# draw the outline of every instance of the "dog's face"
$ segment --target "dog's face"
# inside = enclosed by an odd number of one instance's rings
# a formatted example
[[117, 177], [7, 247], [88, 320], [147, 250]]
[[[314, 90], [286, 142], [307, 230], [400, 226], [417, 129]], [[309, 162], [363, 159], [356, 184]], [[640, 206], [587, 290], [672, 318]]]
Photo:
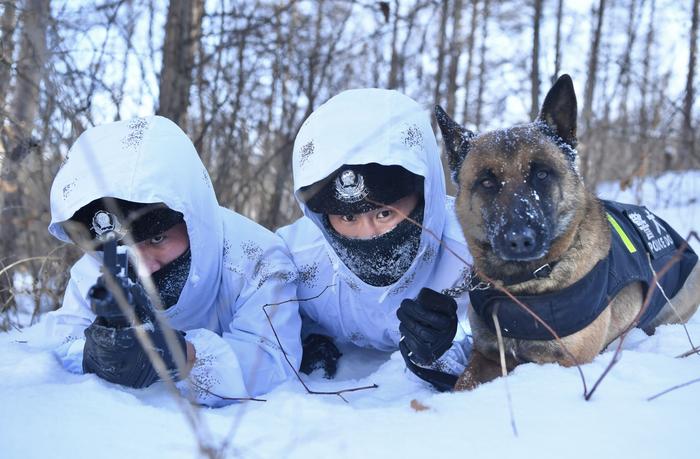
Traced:
[[541, 265], [552, 258], [552, 247], [557, 238], [566, 233], [583, 201], [583, 183], [577, 171], [576, 138], [576, 100], [571, 79], [567, 75], [561, 77], [547, 95], [538, 119], [533, 123], [484, 133], [476, 136], [457, 125], [439, 106], [436, 110], [437, 118], [448, 151], [450, 168], [459, 188], [457, 200], [457, 211], [464, 233], [476, 258], [501, 273]]

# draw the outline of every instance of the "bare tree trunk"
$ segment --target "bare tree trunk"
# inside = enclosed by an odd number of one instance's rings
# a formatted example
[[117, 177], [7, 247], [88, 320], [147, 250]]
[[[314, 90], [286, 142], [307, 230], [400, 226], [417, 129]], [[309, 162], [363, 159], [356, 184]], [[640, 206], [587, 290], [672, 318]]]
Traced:
[[442, 5], [440, 24], [438, 33], [439, 33], [437, 64], [437, 69], [435, 78], [434, 95], [433, 99], [435, 104], [439, 104], [441, 101], [441, 89], [446, 57], [446, 31], [447, 21], [449, 14], [449, 8], [450, 2], [447, 0], [443, 0]]
[[588, 75], [585, 88], [582, 114], [583, 128], [583, 142], [585, 150], [585, 159], [583, 162], [583, 177], [590, 178], [592, 166], [594, 162], [594, 152], [592, 130], [592, 115], [594, 96], [594, 92], [597, 82], [597, 74], [599, 59], [599, 51], [602, 33], [606, 0], [599, 0], [598, 6], [597, 10], [593, 10], [593, 15], [596, 19], [596, 24], [593, 33], [588, 63]]
[[644, 4], [644, 0], [641, 0], [638, 11], [638, 5], [637, 0], [630, 0], [630, 15], [627, 27], [627, 45], [623, 54], [620, 59], [620, 67], [618, 85], [621, 91], [619, 99], [620, 101], [619, 115], [621, 123], [621, 133], [622, 137], [627, 137], [629, 126], [628, 101], [629, 92], [632, 81], [631, 75], [632, 59], [632, 55], [637, 36], [639, 22]]
[[479, 74], [479, 81], [477, 99], [476, 115], [475, 122], [477, 130], [481, 128], [481, 124], [483, 105], [483, 95], [485, 90], [486, 80], [486, 63], [487, 45], [488, 25], [490, 0], [484, 0], [481, 29], [480, 61]]
[[564, 0], [558, 0], [556, 18], [556, 26], [555, 49], [555, 54], [554, 71], [551, 79], [552, 86], [556, 81], [558, 79], [561, 65], [561, 30], [563, 11], [563, 6]]
[[453, 6], [453, 12], [452, 14], [453, 22], [449, 53], [450, 59], [448, 70], [446, 102], [446, 111], [454, 116], [454, 112], [456, 108], [457, 76], [458, 65], [461, 54], [462, 42], [460, 37], [461, 23], [461, 16], [463, 4], [463, 0], [455, 0]]
[[693, 123], [692, 111], [694, 100], [694, 91], [695, 93], [694, 83], [697, 52], [697, 45], [699, 5], [699, 0], [692, 0], [692, 14], [690, 36], [688, 69], [683, 109], [683, 142], [688, 154], [696, 158], [695, 145], [695, 136], [693, 130]]
[[606, 0], [599, 0], [598, 7], [594, 13], [596, 16], [596, 26], [593, 34], [587, 69], [588, 76], [585, 89], [583, 109], [582, 114], [584, 127], [587, 135], [591, 125], [592, 119], [592, 109], [594, 97], [594, 92], [597, 81], [597, 72], [599, 60], [599, 51], [603, 25]]
[[471, 80], [473, 76], [473, 59], [475, 40], [477, 27], [478, 9], [479, 0], [471, 0], [471, 18], [470, 29], [467, 41], [467, 62], [464, 81], [464, 92], [465, 90], [463, 113], [463, 124], [466, 124], [470, 118], [469, 116]]
[[648, 111], [648, 96], [651, 77], [652, 59], [652, 50], [655, 39], [654, 21], [656, 8], [656, 0], [651, 0], [650, 12], [648, 28], [645, 40], [645, 44], [644, 55], [642, 65], [642, 79], [640, 87], [639, 130], [640, 128], [639, 139], [641, 150], [643, 157], [647, 152], [647, 142], [650, 118]]
[[534, 3], [533, 28], [533, 44], [531, 68], [530, 80], [531, 84], [531, 104], [530, 119], [534, 120], [537, 116], [539, 112], [539, 90], [540, 86], [539, 67], [540, 28], [540, 25], [542, 17], [542, 0], [535, 0]]
[[395, 0], [393, 6], [392, 42], [391, 43], [391, 54], [390, 71], [387, 85], [388, 89], [396, 89], [398, 86], [398, 76], [399, 68], [401, 64], [397, 48], [398, 36], [399, 12], [398, 14], [399, 4], [398, 0]]
[[159, 88], [159, 103], [158, 114], [167, 117], [184, 129], [186, 128], [186, 121], [189, 104], [190, 89], [193, 81], [194, 58], [197, 44], [201, 36], [201, 23], [204, 9], [203, 0], [171, 0], [169, 4], [163, 48], [163, 60]]
[[16, 5], [12, 2], [8, 2], [4, 4], [3, 16], [0, 19], [0, 129], [4, 125], [6, 97], [10, 87], [11, 68], [13, 60], [14, 48], [14, 37], [16, 14]]
[[[11, 123], [6, 148], [7, 154], [4, 156], [0, 172], [0, 240], [0, 264], [5, 264], [6, 258], [16, 256], [17, 240], [22, 225], [23, 189], [20, 185], [19, 172], [21, 164], [38, 143], [31, 135], [38, 111], [40, 86], [44, 77], [47, 59], [46, 34], [50, 9], [50, 0], [27, 0], [21, 15], [20, 52], [17, 64], [15, 89], [12, 98], [9, 116]], [[8, 279], [2, 278], [0, 282], [0, 310], [12, 299], [10, 293], [11, 285], [5, 285]]]

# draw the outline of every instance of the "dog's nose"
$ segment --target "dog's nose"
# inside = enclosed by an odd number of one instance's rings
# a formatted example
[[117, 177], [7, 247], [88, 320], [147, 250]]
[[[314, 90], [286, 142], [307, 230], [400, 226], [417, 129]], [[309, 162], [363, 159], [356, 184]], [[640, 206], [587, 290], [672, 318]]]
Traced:
[[527, 227], [517, 231], [511, 231], [506, 234], [506, 242], [508, 250], [512, 255], [519, 257], [526, 257], [532, 254], [535, 249], [536, 236], [534, 230], [531, 228]]

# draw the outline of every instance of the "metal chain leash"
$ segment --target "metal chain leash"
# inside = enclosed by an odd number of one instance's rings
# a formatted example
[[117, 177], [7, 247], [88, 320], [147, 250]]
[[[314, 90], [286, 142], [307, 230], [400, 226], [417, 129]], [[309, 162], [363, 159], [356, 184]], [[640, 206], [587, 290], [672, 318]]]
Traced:
[[486, 290], [492, 287], [491, 283], [481, 281], [476, 274], [473, 269], [466, 270], [465, 268], [462, 275], [451, 288], [443, 289], [441, 293], [451, 297], [456, 298], [468, 291], [482, 290]]

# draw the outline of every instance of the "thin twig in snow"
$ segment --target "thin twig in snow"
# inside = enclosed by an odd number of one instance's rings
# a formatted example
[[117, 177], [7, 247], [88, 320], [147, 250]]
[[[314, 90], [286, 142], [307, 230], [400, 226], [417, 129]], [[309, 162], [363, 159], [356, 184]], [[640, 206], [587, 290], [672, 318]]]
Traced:
[[333, 286], [333, 284], [327, 286], [317, 295], [312, 297], [301, 299], [289, 299], [281, 302], [265, 304], [262, 308], [273, 332], [276, 341], [281, 350], [286, 361], [298, 380], [305, 389], [308, 394], [319, 395], [335, 395], [339, 397], [348, 404], [348, 400], [341, 395], [345, 393], [378, 388], [378, 384], [373, 384], [369, 386], [365, 386], [334, 391], [315, 391], [309, 388], [303, 380], [294, 365], [290, 360], [272, 323], [271, 317], [267, 310], [268, 307], [281, 305], [286, 303], [293, 302], [308, 301], [320, 297], [329, 288]]
[[502, 334], [497, 314], [498, 310], [498, 305], [492, 312], [492, 318], [494, 322], [496, 331], [499, 350], [499, 357], [501, 366], [502, 378], [507, 396], [511, 426], [515, 437], [518, 437], [518, 432], [515, 420], [511, 394], [509, 388], [507, 374], [504, 345]]
[[648, 400], [646, 401], [651, 401], [655, 399], [672, 391], [691, 385], [700, 382], [700, 378], [699, 378], [692, 380], [685, 383], [674, 386], [646, 399]]

